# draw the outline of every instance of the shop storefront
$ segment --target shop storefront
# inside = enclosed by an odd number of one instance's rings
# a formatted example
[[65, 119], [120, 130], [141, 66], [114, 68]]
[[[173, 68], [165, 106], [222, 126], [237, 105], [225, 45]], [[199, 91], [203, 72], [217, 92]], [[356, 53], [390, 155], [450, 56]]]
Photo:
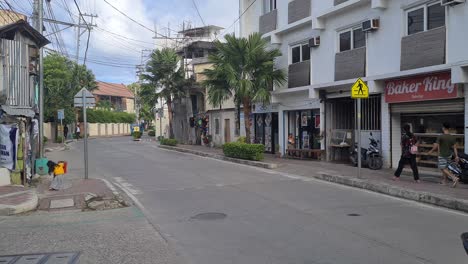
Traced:
[[303, 150], [312, 149], [321, 149], [320, 120], [320, 109], [314, 109], [312, 110], [303, 110], [287, 111], [286, 114], [288, 118], [287, 129], [287, 149], [299, 149]]
[[392, 167], [396, 167], [401, 154], [400, 139], [403, 125], [408, 124], [418, 139], [419, 144], [418, 148], [417, 161], [419, 166], [437, 168], [437, 154], [426, 154], [437, 140], [438, 136], [442, 133], [442, 124], [447, 121], [451, 127], [450, 131], [457, 139], [460, 151], [464, 151], [464, 129], [465, 131], [464, 112], [465, 106], [461, 85], [455, 85], [451, 83], [451, 76], [450, 72], [442, 72], [419, 76], [393, 80], [389, 80], [385, 82], [385, 100], [389, 105], [391, 120], [390, 124], [391, 130]]
[[265, 145], [265, 152], [272, 153], [276, 153], [279, 149], [279, 134], [277, 105], [270, 105], [266, 106], [260, 105], [255, 105], [253, 111], [254, 112], [251, 118], [251, 128], [254, 128], [251, 131], [253, 142]]
[[[357, 141], [357, 125], [356, 120], [357, 104], [355, 100], [348, 97], [331, 98], [327, 98], [326, 103], [326, 131], [327, 153], [327, 160], [332, 161], [349, 162], [349, 157], [353, 147]], [[361, 148], [368, 148], [371, 138], [381, 143], [381, 94], [373, 94], [367, 99], [363, 99], [361, 105], [361, 111], [362, 115], [361, 122]]]

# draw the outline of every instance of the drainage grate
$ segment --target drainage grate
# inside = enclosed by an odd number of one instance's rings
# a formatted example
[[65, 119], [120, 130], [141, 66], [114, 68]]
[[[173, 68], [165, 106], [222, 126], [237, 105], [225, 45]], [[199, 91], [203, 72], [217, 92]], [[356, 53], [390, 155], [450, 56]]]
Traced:
[[362, 216], [359, 214], [355, 213], [352, 213], [348, 214], [348, 216]]
[[190, 218], [193, 220], [219, 220], [223, 219], [227, 217], [227, 215], [223, 213], [210, 212], [206, 213], [201, 213], [196, 215]]
[[0, 256], [0, 264], [74, 264], [78, 263], [78, 259], [81, 252], [62, 252], [60, 253], [50, 253], [28, 254], [12, 255], [4, 256]]

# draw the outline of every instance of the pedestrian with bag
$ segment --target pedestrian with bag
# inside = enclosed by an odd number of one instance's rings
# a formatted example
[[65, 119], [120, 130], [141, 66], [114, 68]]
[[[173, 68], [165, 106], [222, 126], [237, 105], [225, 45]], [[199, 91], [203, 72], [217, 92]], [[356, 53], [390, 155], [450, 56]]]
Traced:
[[434, 151], [439, 150], [438, 161], [438, 167], [442, 173], [442, 179], [440, 184], [446, 185], [447, 179], [450, 178], [453, 182], [452, 187], [455, 188], [459, 182], [459, 178], [453, 175], [448, 169], [449, 162], [452, 157], [452, 147], [455, 160], [457, 162], [459, 161], [456, 138], [449, 133], [450, 125], [449, 123], [445, 122], [442, 129], [444, 133], [440, 136], [439, 136], [436, 143], [434, 143], [434, 147], [427, 153], [430, 154]]
[[417, 145], [417, 140], [413, 133], [412, 133], [409, 125], [405, 124], [403, 127], [403, 132], [401, 137], [401, 141], [402, 153], [397, 170], [395, 171], [393, 180], [399, 180], [403, 169], [406, 164], [410, 164], [411, 168], [413, 172], [414, 181], [418, 183], [420, 182], [416, 159], [416, 154], [418, 150]]

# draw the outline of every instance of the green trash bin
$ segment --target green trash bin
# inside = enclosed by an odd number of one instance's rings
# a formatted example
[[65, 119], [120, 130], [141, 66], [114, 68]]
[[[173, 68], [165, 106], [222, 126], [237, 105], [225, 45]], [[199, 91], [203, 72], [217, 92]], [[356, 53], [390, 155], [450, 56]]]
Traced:
[[39, 158], [41, 159], [36, 159], [35, 164], [35, 169], [37, 174], [42, 175], [47, 175], [48, 173], [48, 169], [47, 162], [48, 164], [48, 159], [44, 158]]

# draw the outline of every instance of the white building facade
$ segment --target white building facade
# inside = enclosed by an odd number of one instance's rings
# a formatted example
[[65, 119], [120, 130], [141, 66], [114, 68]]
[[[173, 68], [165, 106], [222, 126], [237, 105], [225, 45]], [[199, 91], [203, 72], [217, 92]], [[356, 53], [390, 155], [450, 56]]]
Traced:
[[464, 136], [468, 126], [467, 103], [464, 94], [468, 80], [468, 27], [468, 3], [453, 5], [442, 5], [440, 0], [263, 0], [254, 2], [250, 0], [240, 0], [241, 14], [250, 6], [241, 19], [241, 35], [246, 36], [252, 32], [261, 32], [273, 47], [279, 48], [283, 54], [276, 62], [276, 67], [288, 72], [288, 83], [283, 87], [274, 87], [272, 104], [278, 106], [279, 145], [281, 154], [288, 153], [288, 148], [301, 149], [323, 149], [328, 160], [346, 159], [350, 149], [356, 140], [356, 103], [350, 97], [350, 87], [360, 77], [368, 84], [371, 96], [362, 102], [362, 143], [367, 144], [372, 131], [372, 136], [380, 141], [386, 167], [396, 167], [401, 154], [400, 139], [402, 125], [409, 124], [420, 140], [420, 154], [416, 157], [421, 166], [435, 167], [435, 157], [424, 155], [436, 140], [443, 122], [449, 122], [462, 150], [468, 141]]

